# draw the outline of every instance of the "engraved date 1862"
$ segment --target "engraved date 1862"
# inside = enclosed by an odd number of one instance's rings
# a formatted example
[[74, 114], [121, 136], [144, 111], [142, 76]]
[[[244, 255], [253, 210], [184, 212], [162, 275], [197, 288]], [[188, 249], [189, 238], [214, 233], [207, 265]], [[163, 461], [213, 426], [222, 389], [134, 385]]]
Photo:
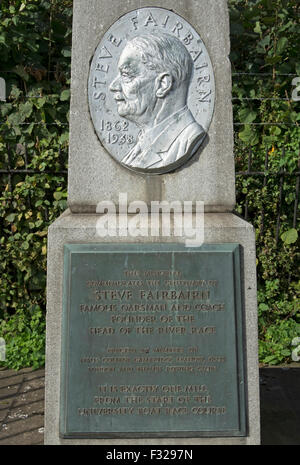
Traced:
[[135, 138], [131, 135], [127, 133], [129, 124], [127, 121], [111, 121], [102, 119], [100, 122], [100, 128], [102, 132], [106, 131], [107, 133], [106, 140], [108, 144], [117, 144], [121, 145], [126, 144], [131, 145], [135, 143]]

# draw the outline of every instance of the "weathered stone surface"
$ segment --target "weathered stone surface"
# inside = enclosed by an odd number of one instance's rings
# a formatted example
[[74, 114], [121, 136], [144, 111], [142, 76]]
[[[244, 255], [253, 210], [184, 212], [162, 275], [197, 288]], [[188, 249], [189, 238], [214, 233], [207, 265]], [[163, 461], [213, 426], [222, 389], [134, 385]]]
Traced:
[[214, 114], [204, 146], [203, 150], [198, 152], [185, 164], [172, 173], [157, 175], [137, 174], [123, 167], [108, 154], [101, 144], [95, 132], [88, 108], [88, 80], [91, 60], [102, 37], [109, 27], [124, 14], [135, 9], [149, 6], [146, 0], [128, 0], [124, 2], [112, 1], [109, 5], [103, 0], [75, 0], [74, 5], [74, 17], [72, 63], [72, 85], [69, 172], [69, 206], [73, 212], [95, 212], [97, 203], [103, 200], [112, 200], [116, 203], [119, 192], [128, 193], [128, 201], [141, 200], [149, 203], [153, 200], [205, 201], [205, 211], [212, 212], [232, 211], [235, 201], [231, 88], [231, 69], [228, 57], [230, 48], [229, 35], [229, 24], [226, 0], [193, 0], [187, 1], [177, 0], [153, 1], [150, 5], [172, 10], [189, 22], [200, 35], [210, 56], [214, 71], [216, 86], [216, 97]]
[[[255, 240], [253, 228], [246, 222], [231, 214], [205, 214], [205, 243], [211, 244], [224, 243], [237, 243], [242, 246], [244, 258], [243, 279], [243, 290], [245, 297], [245, 337], [246, 359], [248, 416], [249, 431], [247, 437], [237, 438], [193, 438], [119, 439], [89, 439], [59, 439], [60, 393], [62, 317], [63, 265], [63, 251], [65, 243], [80, 242], [86, 243], [107, 242], [115, 241], [99, 238], [96, 234], [97, 215], [73, 215], [66, 211], [50, 228], [49, 233], [48, 258], [48, 285], [47, 336], [46, 389], [46, 416], [45, 420], [46, 444], [123, 444], [186, 444], [258, 444], [260, 435], [258, 376], [257, 345], [257, 314], [256, 291], [255, 258]], [[151, 238], [117, 237], [115, 242], [144, 243], [151, 242]], [[178, 238], [171, 237], [163, 238], [163, 242], [171, 242], [184, 243], [186, 237]]]

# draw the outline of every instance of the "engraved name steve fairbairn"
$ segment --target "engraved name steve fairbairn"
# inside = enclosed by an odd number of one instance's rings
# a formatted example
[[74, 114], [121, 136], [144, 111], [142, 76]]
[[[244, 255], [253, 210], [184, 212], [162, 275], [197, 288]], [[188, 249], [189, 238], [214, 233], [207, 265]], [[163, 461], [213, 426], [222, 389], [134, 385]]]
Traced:
[[164, 173], [174, 170], [194, 155], [204, 140], [212, 118], [215, 94], [213, 70], [207, 51], [198, 33], [183, 18], [168, 10], [160, 8], [142, 8], [123, 16], [113, 24], [103, 37], [96, 51], [91, 65], [88, 88], [90, 112], [96, 132], [102, 144], [113, 158], [129, 169], [149, 174]]

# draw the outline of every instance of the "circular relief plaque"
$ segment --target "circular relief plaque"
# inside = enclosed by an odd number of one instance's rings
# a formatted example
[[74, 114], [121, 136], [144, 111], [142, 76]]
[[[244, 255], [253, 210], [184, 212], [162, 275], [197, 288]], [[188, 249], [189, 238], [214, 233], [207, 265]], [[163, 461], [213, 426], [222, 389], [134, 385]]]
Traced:
[[212, 119], [215, 97], [214, 75], [210, 58], [204, 44], [199, 35], [191, 25], [180, 16], [166, 9], [153, 7], [140, 9], [127, 13], [112, 25], [103, 37], [95, 52], [91, 65], [88, 86], [89, 107], [95, 130], [101, 142], [109, 154], [126, 168], [146, 174], [166, 173], [175, 169], [187, 161], [198, 149], [204, 140]]

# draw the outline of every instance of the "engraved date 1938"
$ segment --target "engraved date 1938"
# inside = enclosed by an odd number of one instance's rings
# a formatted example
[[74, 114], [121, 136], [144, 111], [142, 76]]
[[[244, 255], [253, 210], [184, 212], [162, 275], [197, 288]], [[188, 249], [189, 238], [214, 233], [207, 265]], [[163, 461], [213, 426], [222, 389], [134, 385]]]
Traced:
[[122, 145], [126, 144], [131, 145], [135, 143], [135, 139], [132, 135], [128, 134], [128, 129], [129, 123], [126, 121], [110, 121], [101, 119], [100, 122], [100, 127], [99, 129], [103, 132], [107, 132], [107, 136], [106, 139], [109, 144], [115, 144]]

